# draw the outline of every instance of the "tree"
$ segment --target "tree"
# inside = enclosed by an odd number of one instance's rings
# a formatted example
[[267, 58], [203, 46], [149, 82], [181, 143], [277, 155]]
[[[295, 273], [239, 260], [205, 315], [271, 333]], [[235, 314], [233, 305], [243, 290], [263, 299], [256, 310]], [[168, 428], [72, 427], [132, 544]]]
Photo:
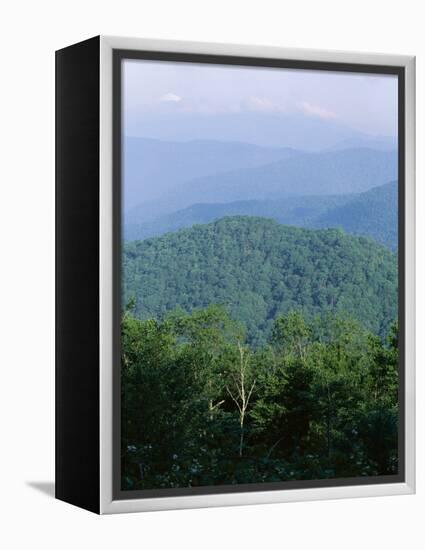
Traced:
[[274, 323], [271, 340], [274, 345], [286, 356], [293, 356], [303, 360], [305, 359], [306, 350], [310, 340], [311, 331], [300, 312], [291, 310], [288, 314], [277, 317]]
[[124, 301], [133, 295], [136, 299], [134, 313], [136, 317], [161, 319], [177, 306], [189, 314], [212, 304], [223, 305], [231, 318], [242, 323], [246, 329], [247, 341], [251, 348], [259, 348], [267, 344], [276, 316], [295, 310], [299, 311], [306, 319], [329, 312], [333, 315], [343, 312], [362, 323], [365, 328], [382, 337], [386, 334], [389, 324], [397, 313], [397, 258], [395, 254], [369, 239], [347, 235], [336, 229], [314, 231], [281, 225], [269, 219], [246, 216], [224, 218], [207, 225], [198, 225], [156, 238], [125, 243], [123, 247], [123, 287]]
[[398, 341], [396, 324], [392, 326], [385, 341], [364, 329], [358, 322], [330, 314], [307, 320], [299, 311], [277, 316], [269, 344], [253, 348], [244, 340], [240, 325], [234, 322], [223, 307], [214, 305], [189, 313], [180, 310], [173, 311], [161, 319], [136, 319], [131, 308], [123, 313], [121, 342], [122, 468], [122, 488], [138, 489], [347, 477], [396, 473], [398, 468], [398, 402]]
[[249, 351], [238, 342], [239, 359], [237, 368], [230, 373], [231, 382], [226, 385], [226, 390], [232, 399], [236, 406], [239, 414], [240, 435], [239, 448], [239, 456], [243, 456], [244, 434], [244, 427], [246, 415], [252, 394], [256, 384], [256, 380], [249, 364], [250, 356]]

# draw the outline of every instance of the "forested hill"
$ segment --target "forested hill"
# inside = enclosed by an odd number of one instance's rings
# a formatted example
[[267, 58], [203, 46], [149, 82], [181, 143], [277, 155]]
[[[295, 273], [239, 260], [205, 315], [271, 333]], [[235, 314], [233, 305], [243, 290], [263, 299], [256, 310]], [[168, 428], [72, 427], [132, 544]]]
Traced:
[[345, 313], [358, 320], [375, 333], [383, 334], [397, 315], [397, 271], [395, 254], [367, 238], [350, 236], [337, 229], [309, 230], [281, 225], [270, 219], [240, 216], [224, 218], [213, 223], [195, 226], [156, 238], [126, 243], [123, 252], [123, 280], [124, 302], [135, 298], [135, 314], [141, 318], [158, 317], [177, 307], [187, 311], [212, 304], [226, 305], [232, 317], [241, 321], [247, 328], [249, 341], [255, 345], [263, 344], [267, 339], [273, 320], [279, 314], [298, 308], [306, 315], [323, 314], [328, 311]]

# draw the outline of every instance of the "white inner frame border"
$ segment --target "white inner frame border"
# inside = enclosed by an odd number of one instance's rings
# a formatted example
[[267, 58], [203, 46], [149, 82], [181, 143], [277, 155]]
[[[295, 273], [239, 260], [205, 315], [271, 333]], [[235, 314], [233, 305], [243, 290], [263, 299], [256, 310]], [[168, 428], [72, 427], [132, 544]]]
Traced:
[[[246, 45], [206, 43], [100, 36], [100, 189], [99, 206], [100, 210], [99, 231], [100, 247], [99, 277], [100, 293], [99, 300], [100, 392], [100, 513], [104, 514], [224, 506], [394, 495], [415, 494], [415, 57], [411, 56], [284, 48]], [[112, 132], [113, 88], [113, 49], [176, 52], [193, 54], [224, 55], [326, 62], [399, 66], [405, 69], [405, 290], [405, 482], [335, 487], [261, 491], [231, 493], [113, 500], [113, 421], [112, 417], [113, 403], [113, 322], [112, 315], [113, 293], [112, 281], [113, 265], [112, 233], [113, 191], [113, 141]]]

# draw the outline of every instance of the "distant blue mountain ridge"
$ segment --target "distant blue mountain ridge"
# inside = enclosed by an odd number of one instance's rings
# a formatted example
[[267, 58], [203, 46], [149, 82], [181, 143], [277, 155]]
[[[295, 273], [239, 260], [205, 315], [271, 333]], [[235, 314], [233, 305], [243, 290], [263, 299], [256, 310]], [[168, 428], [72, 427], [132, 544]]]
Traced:
[[393, 181], [362, 193], [339, 195], [309, 196], [295, 196], [274, 200], [257, 200], [237, 201], [226, 203], [198, 203], [181, 210], [161, 216], [149, 222], [134, 224], [124, 224], [124, 240], [142, 240], [196, 225], [208, 223], [225, 217], [239, 215], [259, 216], [273, 219], [282, 224], [308, 228], [340, 228], [351, 234], [368, 236], [392, 250], [397, 249], [397, 223], [398, 203], [397, 182]]
[[194, 179], [239, 169], [248, 169], [291, 157], [299, 152], [289, 148], [267, 148], [245, 143], [233, 142], [222, 142], [210, 140], [181, 142], [168, 142], [142, 138], [126, 137], [123, 150], [124, 182], [124, 205], [126, 212], [141, 203], [154, 200], [174, 190], [183, 183]]
[[157, 113], [145, 113], [140, 118], [133, 116], [126, 126], [127, 134], [137, 136], [143, 135], [159, 140], [179, 142], [187, 142], [191, 140], [212, 140], [224, 142], [241, 142], [255, 144], [262, 147], [287, 148], [308, 151], [316, 151], [333, 148], [346, 140], [355, 140], [358, 146], [372, 146], [369, 140], [380, 141], [380, 149], [383, 142], [392, 142], [394, 138], [383, 136], [373, 136], [345, 124], [336, 118], [309, 116], [302, 112], [296, 113], [247, 111], [243, 112], [205, 114], [195, 113], [190, 114], [186, 112], [181, 114], [168, 112], [161, 115]]
[[307, 227], [322, 214], [326, 213], [330, 207], [343, 205], [357, 195], [337, 195], [329, 196], [313, 196], [291, 197], [274, 200], [243, 200], [226, 203], [195, 203], [183, 209], [162, 215], [151, 221], [131, 224], [126, 222], [124, 236], [126, 240], [141, 240], [177, 230], [197, 224], [209, 223], [223, 217], [239, 215], [260, 216], [274, 219], [280, 223], [290, 225]]
[[355, 137], [344, 139], [328, 149], [328, 150], [332, 151], [357, 148], [366, 148], [385, 151], [395, 151], [397, 148], [397, 143], [398, 141], [396, 137], [382, 136], [370, 136], [368, 137]]
[[337, 205], [318, 216], [311, 227], [324, 228], [342, 228], [346, 233], [369, 236], [393, 250], [397, 250], [398, 240], [398, 189], [397, 180], [382, 186], [377, 187], [355, 196], [344, 204]]
[[[297, 196], [305, 196], [344, 195], [363, 192], [397, 179], [397, 151], [385, 151], [361, 148], [315, 153], [285, 152], [286, 158], [257, 166], [216, 173], [176, 184], [156, 200], [143, 200], [139, 193], [140, 204], [125, 212], [125, 225], [133, 225], [155, 220], [160, 216], [181, 210], [197, 203], [225, 203], [246, 200], [273, 200]], [[152, 188], [156, 185], [156, 180], [152, 178]]]
[[[266, 147], [243, 142], [206, 140], [172, 141], [163, 141], [155, 139], [136, 137], [125, 137], [123, 150], [124, 184], [124, 206], [126, 212], [139, 204], [156, 200], [183, 183], [191, 180], [226, 172], [263, 166], [277, 161], [281, 161], [309, 151], [290, 147]], [[351, 149], [367, 148], [384, 151], [395, 151], [397, 143], [394, 138], [378, 136], [361, 136], [355, 135], [334, 143], [326, 152]], [[323, 150], [327, 143], [322, 143]]]

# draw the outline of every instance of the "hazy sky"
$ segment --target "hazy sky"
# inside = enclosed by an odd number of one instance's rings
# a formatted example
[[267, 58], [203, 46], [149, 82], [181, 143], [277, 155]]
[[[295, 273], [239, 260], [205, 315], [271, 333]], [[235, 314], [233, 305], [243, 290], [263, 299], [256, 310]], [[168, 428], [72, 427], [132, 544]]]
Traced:
[[[358, 131], [374, 135], [397, 136], [397, 80], [395, 76], [378, 76], [365, 74], [261, 68], [255, 68], [133, 60], [125, 60], [123, 72], [124, 135], [138, 135], [149, 138], [153, 120], [169, 116], [173, 123], [184, 125], [197, 116], [208, 117], [230, 114], [273, 114], [297, 116], [345, 126]], [[149, 124], [143, 122], [149, 119]]]

